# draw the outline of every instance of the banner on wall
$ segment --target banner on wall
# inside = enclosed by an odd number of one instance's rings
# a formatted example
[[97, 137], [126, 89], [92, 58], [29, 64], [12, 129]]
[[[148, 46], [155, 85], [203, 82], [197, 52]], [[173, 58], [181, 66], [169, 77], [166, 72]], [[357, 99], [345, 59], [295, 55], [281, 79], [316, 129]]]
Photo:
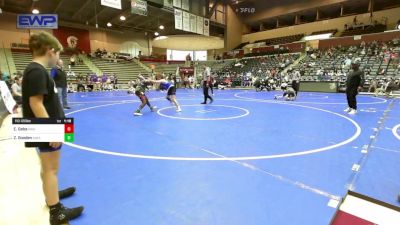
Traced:
[[204, 25], [203, 26], [204, 22], [204, 18], [200, 16], [197, 16], [197, 22], [196, 20], [197, 26], [196, 33], [203, 35]]
[[175, 25], [175, 29], [182, 30], [182, 10], [176, 9], [174, 9]]
[[53, 34], [60, 42], [63, 46], [65, 50], [66, 51], [70, 51], [74, 52], [79, 51], [84, 51], [87, 53], [91, 52], [90, 43], [89, 32], [90, 31], [81, 29], [65, 27], [59, 27], [59, 29], [53, 30]]
[[197, 16], [193, 14], [189, 14], [190, 18], [190, 32], [196, 33], [197, 31], [197, 19], [196, 21]]
[[167, 8], [173, 8], [173, 0], [164, 0], [164, 7]]
[[209, 19], [205, 18], [204, 17], [204, 22], [203, 33], [204, 35], [209, 36]]
[[17, 16], [17, 28], [20, 29], [58, 29], [58, 15], [56, 14], [20, 14], [18, 15]]
[[188, 11], [189, 11], [189, 0], [181, 0], [182, 9]]
[[118, 9], [121, 9], [121, 0], [101, 0], [101, 5], [110, 7]]
[[147, 16], [147, 1], [143, 0], [131, 0], [131, 12], [132, 14], [136, 14], [140, 15]]
[[181, 0], [173, 0], [173, 7], [180, 8], [181, 8], [181, 4], [182, 4]]
[[188, 12], [183, 11], [182, 13], [182, 17], [183, 29], [185, 31], [190, 31], [190, 17]]

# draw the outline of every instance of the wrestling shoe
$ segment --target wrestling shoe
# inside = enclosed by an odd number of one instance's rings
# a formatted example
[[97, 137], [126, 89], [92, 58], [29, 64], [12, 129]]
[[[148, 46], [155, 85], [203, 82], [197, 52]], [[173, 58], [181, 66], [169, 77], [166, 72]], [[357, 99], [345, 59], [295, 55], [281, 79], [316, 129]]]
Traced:
[[202, 104], [208, 104], [205, 102], [201, 102], [203, 103], [199, 103]]
[[68, 224], [69, 221], [74, 219], [80, 216], [82, 213], [84, 209], [84, 207], [80, 206], [81, 207], [69, 208], [65, 207], [61, 204], [59, 205], [61, 205], [59, 210], [50, 211], [50, 225], [57, 225]]
[[152, 108], [151, 106], [151, 111], [154, 112], [157, 108], [157, 106], [153, 106]]
[[352, 109], [348, 107], [349, 108], [347, 108], [343, 111], [349, 113]]
[[134, 112], [134, 116], [142, 116], [143, 114], [138, 110]]
[[70, 187], [63, 190], [60, 190], [59, 193], [59, 198], [61, 199], [66, 198], [71, 196], [75, 193], [76, 189], [75, 187]]
[[182, 111], [180, 107], [179, 106], [176, 110], [176, 112], [181, 112]]
[[348, 113], [349, 115], [353, 115], [357, 114], [357, 110], [353, 109], [351, 109]]

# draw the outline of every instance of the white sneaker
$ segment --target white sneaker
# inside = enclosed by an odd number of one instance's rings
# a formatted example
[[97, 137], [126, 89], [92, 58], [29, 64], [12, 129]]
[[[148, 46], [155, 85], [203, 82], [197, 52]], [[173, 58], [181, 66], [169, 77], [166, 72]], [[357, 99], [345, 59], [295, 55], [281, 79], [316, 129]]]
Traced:
[[349, 113], [352, 109], [348, 107], [349, 108], [347, 108], [343, 111]]
[[142, 116], [144, 114], [136, 112], [135, 111], [134, 116]]
[[182, 111], [181, 108], [177, 108], [176, 111], [177, 112], [181, 112]]
[[350, 115], [355, 115], [357, 112], [357, 110], [353, 109], [352, 109], [347, 113]]

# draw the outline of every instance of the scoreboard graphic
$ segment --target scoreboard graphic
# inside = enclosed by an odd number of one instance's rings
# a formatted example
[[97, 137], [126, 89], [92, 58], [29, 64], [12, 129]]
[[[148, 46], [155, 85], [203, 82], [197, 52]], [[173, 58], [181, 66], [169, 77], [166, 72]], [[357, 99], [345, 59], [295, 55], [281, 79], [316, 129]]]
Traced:
[[12, 118], [12, 136], [13, 140], [17, 141], [30, 142], [74, 142], [74, 122], [73, 118], [64, 118], [60, 119], [46, 118], [33, 118], [29, 119], [25, 118]]

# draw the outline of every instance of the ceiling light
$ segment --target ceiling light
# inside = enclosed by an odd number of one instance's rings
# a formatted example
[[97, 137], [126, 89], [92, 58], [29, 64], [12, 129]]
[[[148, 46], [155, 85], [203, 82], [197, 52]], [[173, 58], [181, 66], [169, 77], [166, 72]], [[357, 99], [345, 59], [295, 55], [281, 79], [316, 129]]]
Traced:
[[37, 9], [33, 9], [32, 12], [34, 14], [39, 14], [39, 10]]
[[160, 34], [157, 32], [155, 32], [154, 35], [157, 36]]
[[127, 20], [126, 19], [126, 17], [124, 16], [120, 16], [120, 20], [123, 21]]
[[109, 21], [107, 24], [108, 27], [111, 27], [112, 25]]
[[163, 27], [165, 26], [161, 25], [160, 24], [159, 29], [163, 30], [165, 28]]

